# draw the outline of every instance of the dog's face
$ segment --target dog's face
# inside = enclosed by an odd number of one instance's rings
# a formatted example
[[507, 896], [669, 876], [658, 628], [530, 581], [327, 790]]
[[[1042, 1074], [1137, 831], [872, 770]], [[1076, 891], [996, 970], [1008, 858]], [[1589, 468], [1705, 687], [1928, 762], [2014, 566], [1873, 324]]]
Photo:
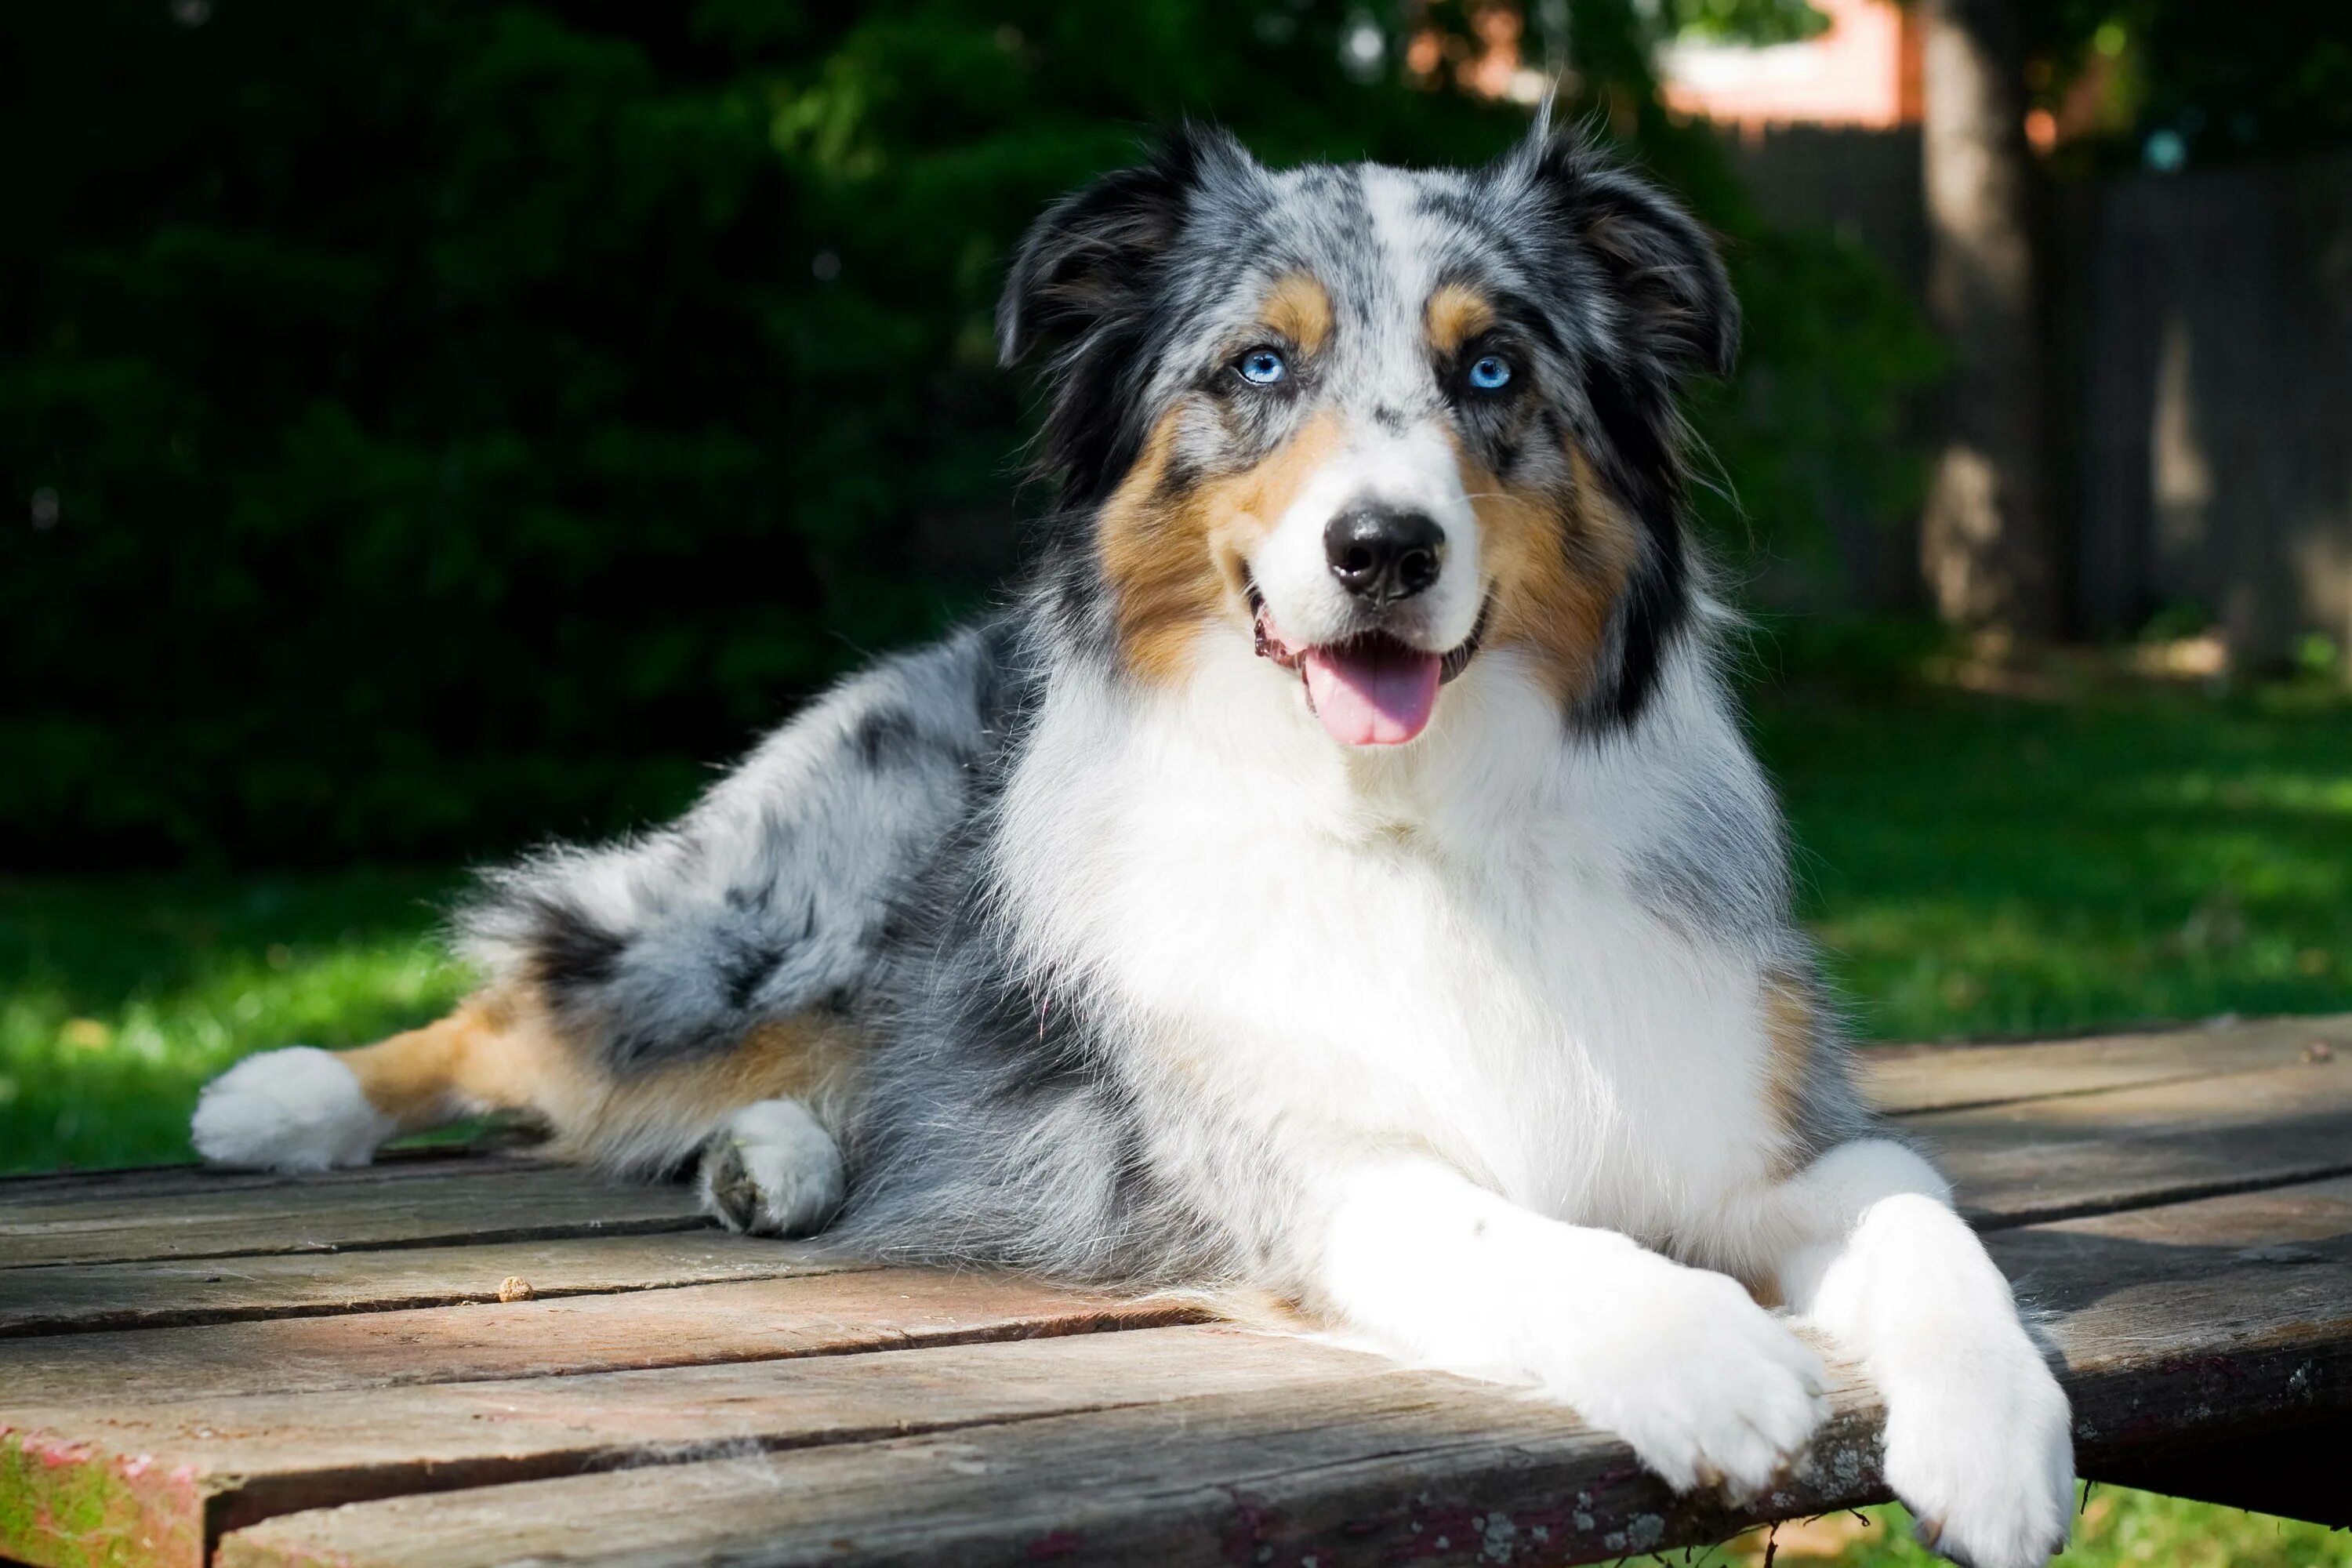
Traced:
[[1060, 566], [1065, 600], [1141, 679], [1181, 681], [1205, 635], [1247, 638], [1339, 742], [1408, 743], [1425, 729], [1444, 685], [1486, 647], [1516, 646], [1570, 715], [1629, 719], [1685, 608], [1673, 392], [1684, 371], [1727, 363], [1736, 323], [1722, 270], [1702, 230], [1659, 194], [1590, 150], [1541, 126], [1517, 152], [1485, 171], [1422, 173], [1364, 165], [1268, 172], [1220, 134], [1189, 133], [1152, 162], [1066, 198], [1032, 230], [1009, 283], [999, 322], [1008, 359], [1042, 336], [1059, 343], [1046, 443], [1074, 521]]

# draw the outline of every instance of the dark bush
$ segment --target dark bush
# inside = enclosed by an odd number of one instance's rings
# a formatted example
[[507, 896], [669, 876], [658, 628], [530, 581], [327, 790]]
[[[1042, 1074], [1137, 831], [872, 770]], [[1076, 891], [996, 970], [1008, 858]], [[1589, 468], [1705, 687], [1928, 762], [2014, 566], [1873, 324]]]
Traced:
[[[690, 6], [436, 0], [92, 0], [20, 10], [2, 63], [15, 237], [0, 253], [0, 864], [440, 858], [617, 826], [676, 805], [713, 762], [866, 649], [916, 637], [969, 605], [1002, 570], [1018, 530], [1022, 395], [993, 368], [988, 320], [1002, 256], [1054, 192], [1132, 155], [1143, 129], [1187, 111], [1227, 120], [1271, 161], [1329, 153], [1433, 162], [1486, 158], [1519, 132], [1525, 111], [1341, 68], [1341, 37], [1364, 13], [1338, 0], [843, 5], [719, 0]], [[1631, 45], [1584, 62], [1622, 130], [1727, 230], [1759, 310], [1748, 384], [1706, 417], [1727, 470], [1777, 537], [1830, 504], [1880, 505], [1903, 471], [1872, 433], [1918, 355], [1908, 316], [1854, 257], [1762, 234], [1743, 217], [1705, 138], [1664, 125]], [[1586, 44], [1638, 32], [1630, 5], [1589, 0], [1574, 12]]]

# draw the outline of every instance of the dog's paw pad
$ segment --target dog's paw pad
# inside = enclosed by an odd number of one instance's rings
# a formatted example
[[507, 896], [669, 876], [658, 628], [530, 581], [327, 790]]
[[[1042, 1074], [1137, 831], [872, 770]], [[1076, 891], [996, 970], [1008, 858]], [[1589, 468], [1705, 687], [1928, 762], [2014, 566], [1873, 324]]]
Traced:
[[837, 1144], [798, 1100], [781, 1099], [758, 1102], [735, 1112], [704, 1149], [698, 1188], [705, 1209], [731, 1230], [754, 1235], [801, 1236], [820, 1229], [840, 1205], [845, 1190], [845, 1173]]

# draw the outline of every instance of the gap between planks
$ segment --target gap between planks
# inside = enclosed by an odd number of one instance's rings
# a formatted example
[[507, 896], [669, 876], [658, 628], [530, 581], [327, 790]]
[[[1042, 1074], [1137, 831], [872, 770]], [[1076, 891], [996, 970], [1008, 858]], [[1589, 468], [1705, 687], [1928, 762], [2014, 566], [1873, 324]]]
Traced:
[[509, 1279], [520, 1280], [533, 1300], [667, 1289], [700, 1284], [871, 1271], [883, 1266], [868, 1260], [824, 1255], [812, 1247], [737, 1236], [714, 1228], [694, 1232], [319, 1254], [265, 1255], [0, 1270], [0, 1340], [472, 1305], [499, 1301]]
[[1861, 1047], [1853, 1054], [1868, 1097], [1885, 1114], [1900, 1119], [1928, 1112], [1986, 1109], [2023, 1100], [2060, 1099], [2116, 1089], [2198, 1080], [2251, 1069], [2293, 1065], [2315, 1045], [2336, 1053], [2352, 1049], [2352, 1014], [2290, 1016], [2088, 1036], [2053, 1041]]
[[[632, 1469], [364, 1503], [278, 1518], [226, 1537], [222, 1568], [319, 1562], [462, 1567], [524, 1555], [649, 1564], [726, 1559], [745, 1563], [1023, 1561], [1041, 1553], [1076, 1562], [1371, 1562], [1426, 1554], [1441, 1537], [1462, 1562], [1514, 1540], [1578, 1561], [1716, 1540], [1749, 1522], [1877, 1500], [1874, 1399], [1849, 1376], [1808, 1470], [1750, 1513], [1671, 1496], [1612, 1438], [1505, 1392], [1433, 1374], [1350, 1364], [1327, 1346], [1262, 1340], [1255, 1354], [1290, 1380], [1270, 1389], [1235, 1358], [1231, 1330], [1199, 1329], [1115, 1336], [1108, 1342], [912, 1352], [849, 1366], [778, 1365], [758, 1374], [769, 1398], [801, 1424], [835, 1396], [923, 1411], [938, 1388], [988, 1389], [993, 1365], [1025, 1358], [1037, 1376], [1062, 1363], [1076, 1410], [962, 1426], [922, 1436], [811, 1447], [750, 1436], [733, 1457]], [[2049, 1331], [2065, 1356], [2087, 1474], [2147, 1453], [2352, 1411], [2352, 1182], [2010, 1232], [1996, 1244], [2009, 1267], [2036, 1275], [2058, 1316]], [[568, 1380], [575, 1450], [586, 1436], [625, 1431], [639, 1407], [596, 1397], [605, 1381]], [[415, 1390], [378, 1412], [403, 1426], [401, 1401], [445, 1402], [427, 1435], [463, 1431], [448, 1391]], [[739, 1408], [688, 1401], [669, 1415], [722, 1426]], [[525, 1414], [561, 1430], [567, 1420], [543, 1388]], [[839, 1381], [794, 1398], [785, 1388], [823, 1373]], [[506, 1397], [506, 1385], [475, 1384], [463, 1397]], [[1153, 1400], [1141, 1384], [1178, 1391]]]
[[[2109, 1091], [2085, 1090], [2049, 1096], [2024, 1107], [2023, 1110], [2047, 1115], [2054, 1123], [2072, 1123], [2077, 1132], [2096, 1126], [2100, 1133], [2089, 1142], [2097, 1147], [2111, 1142], [2115, 1129], [2110, 1125], [2119, 1113], [2132, 1133], [2153, 1134], [2153, 1142], [2161, 1145], [2168, 1138], [2178, 1144], [2180, 1134], [2179, 1110], [2183, 1101], [2179, 1093], [2169, 1088], [2181, 1082], [2178, 1078], [2141, 1081], [2124, 1092], [2112, 1093], [2104, 1102], [2107, 1114], [2102, 1118], [2086, 1118], [2084, 1111], [2091, 1109], [2079, 1104], [2064, 1106], [2044, 1103], [2063, 1099], [2078, 1100]], [[2255, 1095], [2255, 1100], [2276, 1104], [2284, 1094], [2289, 1102], [2310, 1103], [2309, 1089], [2336, 1081], [2335, 1074], [2323, 1073], [2315, 1079], [2265, 1068], [2252, 1073], [2222, 1074], [2252, 1080], [2266, 1092]], [[2037, 1161], [2049, 1151], [2044, 1132], [2021, 1140], [2013, 1136], [2000, 1135], [1997, 1141], [2013, 1154], [2032, 1152]], [[1936, 1118], [1964, 1129], [1982, 1123], [1985, 1106], [1972, 1110], [1952, 1109], [1948, 1116], [1939, 1115]], [[2248, 1132], [2243, 1114], [2236, 1116], [2237, 1126], [2230, 1126], [2231, 1115], [2223, 1112], [2221, 1132], [2234, 1136]], [[2147, 1201], [2144, 1185], [2139, 1196], [2131, 1196], [2129, 1191], [2110, 1200], [2128, 1208]], [[2189, 1096], [2187, 1102], [2194, 1109], [2211, 1110], [2214, 1095]], [[2200, 1131], [2192, 1127], [2191, 1131], [2210, 1142], [2216, 1132], [2210, 1125]], [[454, 1255], [491, 1250], [488, 1248], [453, 1247], [447, 1250]], [[2260, 1178], [2266, 1184], [2294, 1179], [2290, 1174]], [[1986, 1135], [2000, 1134], [2000, 1129], [1995, 1124]], [[2247, 1060], [2242, 1053], [2233, 1057], [2240, 1064]], [[2340, 1127], [2335, 1147], [2342, 1147]], [[129, 1352], [131, 1346], [120, 1345], [117, 1352]], [[2012, 1231], [2011, 1237], [2032, 1234]], [[2298, 1023], [2298, 1031], [2306, 1026]]]

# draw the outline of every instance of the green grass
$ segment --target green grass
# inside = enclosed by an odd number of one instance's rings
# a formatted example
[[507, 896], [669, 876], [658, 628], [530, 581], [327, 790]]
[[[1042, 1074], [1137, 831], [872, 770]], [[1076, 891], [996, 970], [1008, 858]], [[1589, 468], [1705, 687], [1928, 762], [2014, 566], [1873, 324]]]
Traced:
[[2323, 688], [2283, 685], [2217, 699], [2173, 689], [2127, 687], [2074, 701], [2003, 700], [1929, 687], [1867, 703], [1788, 695], [1761, 708], [1757, 736], [1790, 805], [1807, 914], [1866, 1037], [1895, 1039], [2055, 1032], [2138, 1021], [2334, 1010], [2352, 1006], [2352, 701]]
[[[1793, 687], [1759, 705], [1756, 737], [1786, 793], [1800, 848], [1807, 915], [1867, 1037], [1884, 1039], [2055, 1032], [2157, 1019], [2352, 1008], [2352, 700], [2313, 685], [2223, 694], [2114, 683], [2063, 700], [2002, 698], [1905, 681], [1863, 696]], [[355, 873], [329, 877], [0, 879], [0, 1171], [185, 1159], [185, 1116], [202, 1080], [244, 1053], [288, 1042], [352, 1045], [442, 1012], [465, 984], [431, 940], [438, 910], [459, 883], [448, 874]], [[2100, 1489], [2086, 1507], [2068, 1568], [2352, 1568], [2352, 1536], [2140, 1493]], [[1878, 1568], [1929, 1563], [1895, 1508], [1836, 1541], [1782, 1536], [1777, 1561]], [[1715, 1563], [1759, 1563], [1761, 1537], [1718, 1550]]]
[[465, 978], [430, 940], [438, 905], [460, 884], [449, 875], [354, 873], [328, 877], [225, 879], [187, 877], [0, 880], [0, 1171], [113, 1165], [191, 1159], [186, 1121], [200, 1083], [247, 1052], [298, 1041], [331, 1047], [359, 1044], [443, 1012], [464, 990]]
[[[2346, 1568], [2352, 1563], [2352, 1532], [2151, 1494], [2094, 1485], [2077, 1510], [2073, 1544], [2056, 1560], [2062, 1568]], [[1948, 1568], [1948, 1564], [1913, 1542], [1911, 1515], [1892, 1505], [1777, 1531], [1776, 1568]], [[1756, 1568], [1764, 1559], [1768, 1533], [1758, 1530], [1710, 1552], [1692, 1553], [1695, 1568]], [[1628, 1559], [1622, 1568], [1643, 1568], [1655, 1558]], [[1680, 1563], [1681, 1553], [1666, 1553], [1666, 1563]]]
[[[1790, 802], [1807, 912], [1866, 1038], [1891, 1039], [2047, 1033], [2156, 1019], [2323, 1011], [2352, 1006], [2352, 701], [2317, 686], [2277, 686], [2215, 699], [2179, 689], [2113, 685], [2083, 700], [2023, 700], [1910, 683], [1868, 696], [1787, 689], [1759, 705], [1756, 735]], [[448, 874], [354, 873], [326, 877], [0, 879], [0, 1171], [185, 1159], [184, 1118], [200, 1081], [245, 1052], [293, 1041], [345, 1046], [425, 1020], [451, 1004], [464, 982], [430, 939], [439, 907], [460, 884]]]

